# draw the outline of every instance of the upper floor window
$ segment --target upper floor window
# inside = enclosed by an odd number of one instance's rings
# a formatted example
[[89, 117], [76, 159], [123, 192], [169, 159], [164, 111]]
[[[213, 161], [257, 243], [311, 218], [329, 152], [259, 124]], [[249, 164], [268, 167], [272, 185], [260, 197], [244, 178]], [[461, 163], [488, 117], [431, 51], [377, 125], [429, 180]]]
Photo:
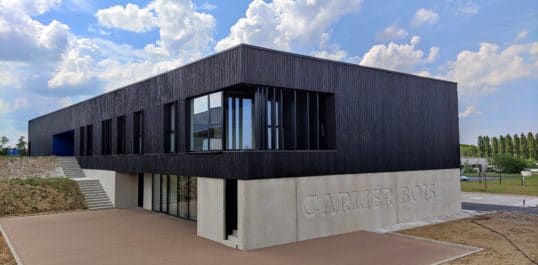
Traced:
[[80, 127], [79, 130], [79, 154], [80, 156], [84, 156], [85, 154], [85, 140], [86, 142], [85, 135], [85, 127]]
[[93, 155], [93, 125], [91, 124], [86, 126], [86, 155], [90, 156]]
[[101, 140], [101, 154], [104, 155], [109, 155], [111, 154], [112, 136], [112, 121], [113, 120], [110, 119], [102, 121]]
[[126, 129], [125, 131], [126, 125], [126, 121], [125, 116], [121, 116], [117, 118], [117, 126], [116, 145], [117, 143], [116, 149], [116, 153], [119, 154], [125, 154], [126, 152], [126, 144], [125, 146], [126, 138]]
[[143, 148], [143, 142], [144, 126], [144, 118], [143, 111], [139, 111], [134, 113], [133, 124], [133, 135], [134, 139], [133, 144], [133, 152], [136, 154], [142, 154], [144, 149]]
[[226, 111], [225, 115], [226, 121], [226, 149], [230, 150], [243, 149], [254, 149], [254, 143], [253, 121], [254, 111], [254, 94], [243, 91], [230, 91], [225, 93], [225, 107]]
[[222, 92], [218, 92], [190, 99], [190, 151], [222, 150], [222, 120], [223, 116], [222, 109]]
[[172, 153], [176, 152], [176, 133], [177, 129], [176, 114], [176, 103], [170, 103], [165, 105], [164, 121], [165, 131], [164, 140], [165, 152]]

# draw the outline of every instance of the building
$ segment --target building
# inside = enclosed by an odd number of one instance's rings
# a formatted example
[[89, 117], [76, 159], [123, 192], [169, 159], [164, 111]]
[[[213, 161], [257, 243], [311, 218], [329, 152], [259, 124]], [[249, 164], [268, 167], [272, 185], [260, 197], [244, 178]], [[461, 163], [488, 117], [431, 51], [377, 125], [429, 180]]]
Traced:
[[117, 207], [141, 207], [196, 221], [198, 235], [240, 249], [251, 249], [445, 215], [459, 210], [459, 170], [460, 166], [457, 89], [456, 83], [321, 59], [246, 45], [241, 45], [176, 69], [36, 118], [29, 122], [29, 138], [32, 155], [75, 156], [88, 175], [98, 178], [106, 188], [115, 185], [112, 192]]

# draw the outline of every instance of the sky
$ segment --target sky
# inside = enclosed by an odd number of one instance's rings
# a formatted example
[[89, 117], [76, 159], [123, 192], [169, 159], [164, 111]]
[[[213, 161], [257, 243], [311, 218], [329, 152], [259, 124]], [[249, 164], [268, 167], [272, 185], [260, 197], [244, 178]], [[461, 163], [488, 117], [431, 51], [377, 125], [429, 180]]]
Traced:
[[26, 136], [28, 120], [97, 95], [166, 71], [242, 43], [246, 43], [303, 54], [458, 82], [460, 143], [474, 144], [478, 135], [493, 136], [526, 132], [538, 132], [538, 0], [500, 1], [443, 0], [435, 1], [309, 0], [237, 1], [211, 0], [98, 1], [80, 0], [0, 0], [0, 136], [8, 136], [13, 146], [19, 136]]

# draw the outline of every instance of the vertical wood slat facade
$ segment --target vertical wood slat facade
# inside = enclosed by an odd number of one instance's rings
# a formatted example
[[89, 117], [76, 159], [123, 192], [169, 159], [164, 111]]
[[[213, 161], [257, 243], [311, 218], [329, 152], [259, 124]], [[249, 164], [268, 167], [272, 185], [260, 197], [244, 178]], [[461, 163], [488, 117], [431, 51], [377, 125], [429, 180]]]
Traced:
[[[452, 168], [459, 168], [459, 141], [457, 99], [457, 87], [455, 83], [298, 55], [245, 45], [242, 45], [179, 68], [34, 119], [29, 122], [29, 140], [32, 145], [32, 155], [51, 155], [52, 135], [75, 129], [75, 154], [79, 154], [81, 146], [94, 155], [77, 157], [83, 167], [110, 170], [245, 179], [333, 174]], [[226, 151], [206, 154], [189, 153], [189, 99], [195, 96], [212, 92], [228, 87], [243, 85], [256, 85], [254, 116], [260, 118], [254, 122], [254, 139], [256, 148], [266, 146], [267, 130], [262, 129], [267, 122], [267, 96], [272, 95], [274, 101], [280, 92], [279, 116], [283, 114], [283, 109], [290, 107], [292, 120], [291, 126], [285, 127], [280, 123], [279, 139], [292, 149], [300, 149], [298, 136], [299, 121], [310, 123], [310, 115], [299, 115], [298, 100], [308, 98], [305, 103], [315, 105], [315, 131], [304, 144], [321, 147], [319, 120], [320, 107], [333, 109], [334, 117], [329, 117], [326, 132], [326, 140], [334, 150], [282, 150], [278, 151], [256, 150], [245, 152]], [[163, 105], [177, 100], [178, 125], [177, 142], [178, 153], [164, 154], [163, 124], [164, 120]], [[144, 130], [143, 155], [133, 154], [133, 118], [135, 111], [144, 110]], [[95, 155], [101, 153], [101, 120], [112, 119], [112, 141], [113, 155]], [[116, 151], [117, 116], [125, 115], [125, 155], [114, 155]], [[334, 103], [320, 106], [320, 93], [332, 93]], [[295, 103], [286, 107], [282, 88], [294, 89], [290, 96]], [[92, 137], [84, 144], [80, 144], [80, 128], [85, 128], [85, 135]], [[304, 110], [310, 112], [310, 106]]]

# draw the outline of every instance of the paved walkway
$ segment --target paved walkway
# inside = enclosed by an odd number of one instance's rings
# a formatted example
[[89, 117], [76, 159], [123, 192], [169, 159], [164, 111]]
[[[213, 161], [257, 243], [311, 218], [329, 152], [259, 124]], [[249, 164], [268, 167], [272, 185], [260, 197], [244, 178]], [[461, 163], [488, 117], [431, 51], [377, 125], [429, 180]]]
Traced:
[[[517, 195], [499, 194], [483, 193], [463, 192], [461, 194], [461, 201], [466, 203], [483, 204], [501, 205], [508, 206], [513, 206], [538, 207], [538, 196]], [[522, 204], [525, 199], [525, 205]]]
[[538, 207], [528, 207], [510, 206], [500, 205], [488, 204], [484, 204], [470, 203], [462, 202], [462, 209], [476, 211], [484, 212], [486, 211], [515, 212], [519, 212], [534, 215], [538, 215]]
[[21, 259], [25, 265], [102, 264], [269, 264], [388, 264], [431, 264], [470, 252], [470, 248], [466, 247], [362, 231], [250, 251], [239, 251], [196, 236], [196, 223], [144, 210], [128, 210], [113, 209], [106, 210], [0, 219], [0, 224], [5, 231]]

